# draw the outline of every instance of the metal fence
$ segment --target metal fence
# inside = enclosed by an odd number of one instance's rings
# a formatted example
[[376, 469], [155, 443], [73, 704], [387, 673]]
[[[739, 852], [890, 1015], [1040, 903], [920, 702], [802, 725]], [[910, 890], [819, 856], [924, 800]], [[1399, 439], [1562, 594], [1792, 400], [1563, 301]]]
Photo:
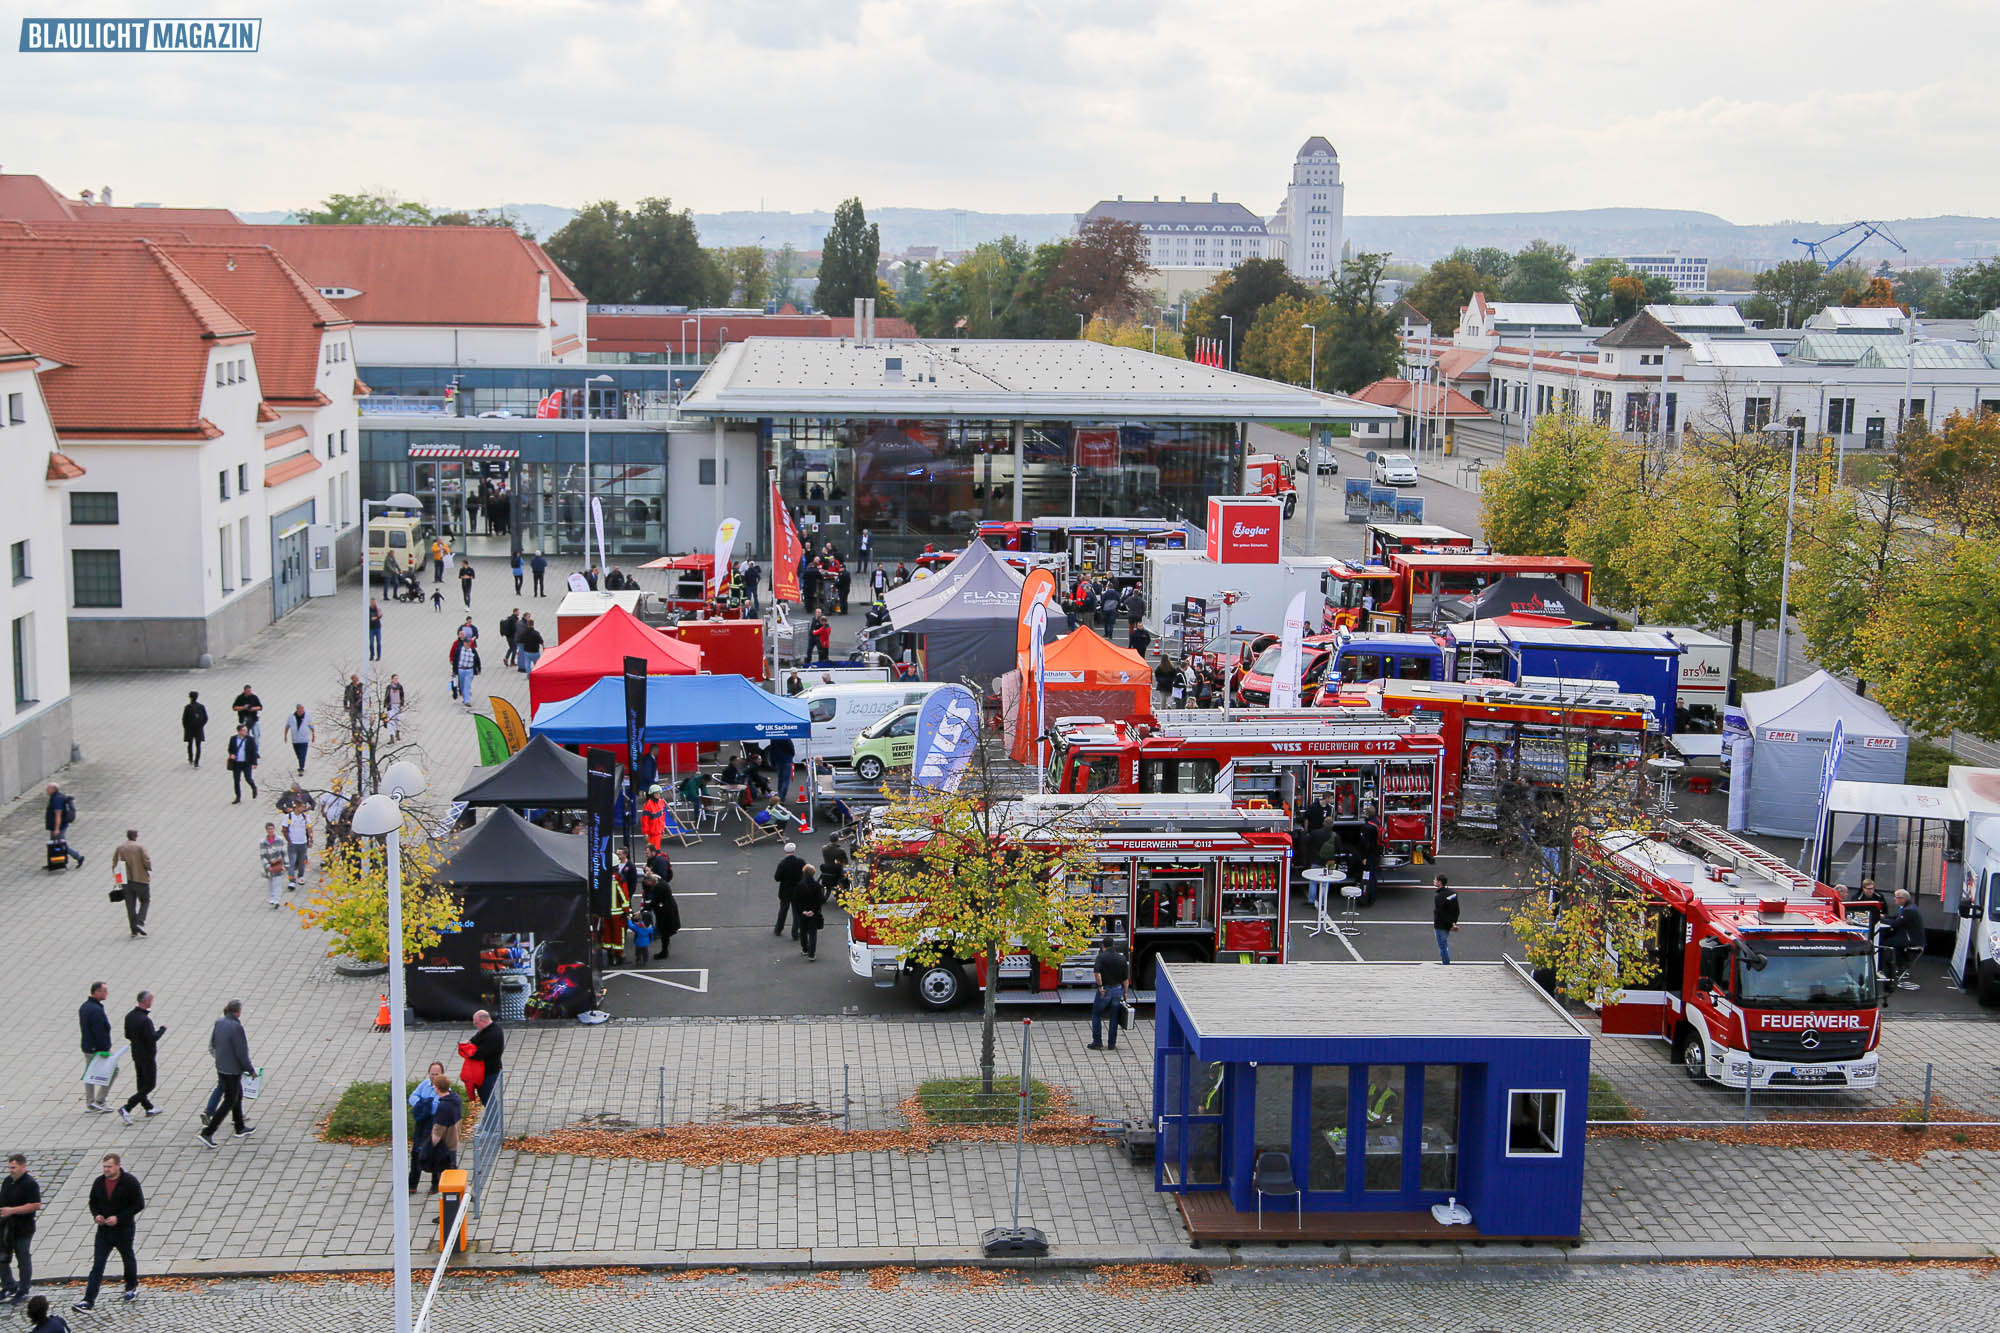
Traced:
[[1834, 1087], [1805, 1083], [1734, 1087], [1693, 1075], [1679, 1065], [1662, 1059], [1593, 1059], [1587, 1119], [1591, 1125], [1645, 1124], [1667, 1126], [1742, 1125], [1746, 1124], [1807, 1126], [1924, 1124], [1952, 1128], [1980, 1125], [2000, 1127], [2000, 1110], [1990, 1074], [1968, 1065], [1946, 1067], [1924, 1062], [1883, 1060], [1872, 1088]]
[[507, 1076], [504, 1072], [494, 1078], [483, 1101], [482, 1111], [474, 1131], [471, 1152], [471, 1205], [473, 1215], [477, 1218], [505, 1137], [505, 1094], [502, 1086]]

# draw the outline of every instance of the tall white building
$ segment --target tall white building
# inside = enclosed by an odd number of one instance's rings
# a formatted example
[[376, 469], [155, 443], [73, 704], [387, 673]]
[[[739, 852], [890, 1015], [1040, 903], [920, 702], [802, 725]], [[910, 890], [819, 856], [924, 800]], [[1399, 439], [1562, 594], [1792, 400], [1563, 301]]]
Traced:
[[1145, 241], [1147, 263], [1159, 270], [1186, 269], [1220, 271], [1247, 260], [1266, 257], [1268, 236], [1264, 221], [1241, 203], [1223, 203], [1215, 193], [1208, 201], [1163, 201], [1156, 195], [1151, 201], [1127, 200], [1122, 195], [1111, 201], [1100, 201], [1078, 219], [1078, 225], [1105, 218], [1137, 224]]
[[1295, 158], [1290, 184], [1276, 215], [1267, 221], [1267, 229], [1273, 239], [1273, 256], [1285, 260], [1289, 272], [1310, 285], [1329, 281], [1338, 274], [1344, 237], [1344, 195], [1337, 152], [1326, 138], [1315, 135], [1304, 142]]

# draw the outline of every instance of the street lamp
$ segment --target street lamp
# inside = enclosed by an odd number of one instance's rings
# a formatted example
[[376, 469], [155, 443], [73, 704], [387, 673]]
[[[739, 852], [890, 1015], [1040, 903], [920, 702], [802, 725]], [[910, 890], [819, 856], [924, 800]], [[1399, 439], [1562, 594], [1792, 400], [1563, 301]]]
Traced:
[[1300, 326], [1310, 332], [1311, 338], [1309, 354], [1309, 371], [1308, 388], [1316, 391], [1316, 338], [1317, 332], [1316, 325], [1311, 323], [1305, 323]]
[[696, 352], [698, 357], [699, 347], [699, 316], [684, 318], [679, 321], [680, 328], [679, 337], [680, 349], [684, 365], [689, 360], [687, 351], [686, 330], [687, 324], [692, 323], [697, 324], [697, 337]]
[[1087, 325], [1087, 316], [1082, 313], [1078, 313], [1079, 325], [1079, 340], [1084, 338]]
[[1141, 326], [1143, 330], [1151, 332], [1152, 338], [1151, 349], [1154, 354], [1157, 354], [1157, 327], [1152, 324], [1146, 324]]
[[1234, 346], [1233, 327], [1233, 316], [1224, 314], [1221, 318], [1230, 324], [1229, 339], [1226, 354], [1226, 369], [1233, 371], [1233, 350]]
[[[590, 534], [592, 525], [591, 420], [590, 387], [595, 384], [615, 382], [609, 374], [601, 374], [584, 379], [582, 409], [585, 428], [583, 471], [583, 517], [584, 529], [583, 552], [585, 563], [589, 563]], [[601, 529], [598, 542], [602, 546]]]
[[421, 793], [427, 784], [423, 772], [412, 762], [402, 761], [392, 764], [384, 775], [385, 789], [362, 800], [350, 822], [355, 835], [386, 838], [387, 937], [389, 954], [390, 1071], [391, 1188], [394, 1229], [394, 1297], [396, 1333], [411, 1333], [410, 1217], [408, 1196], [396, 1178], [408, 1156], [408, 1130], [403, 1105], [406, 1065], [404, 1046], [404, 954], [400, 836], [403, 820], [402, 801]]
[[[369, 610], [371, 579], [372, 549], [369, 543], [370, 512], [377, 509], [407, 509], [421, 512], [422, 504], [418, 498], [406, 492], [397, 492], [381, 500], [363, 500], [362, 571], [362, 604], [364, 615], [364, 657], [362, 711], [365, 719], [372, 688], [372, 647], [369, 634], [370, 625]], [[357, 778], [356, 797], [366, 796], [366, 764], [362, 762]], [[385, 535], [385, 555], [389, 552]]]
[[[1330, 451], [1330, 444], [1320, 444], [1320, 428], [1315, 428], [1309, 439], [1307, 450], [1308, 464], [1308, 481], [1306, 495], [1306, 555], [1310, 557], [1316, 554], [1316, 497], [1320, 487], [1319, 450], [1323, 447]], [[1316, 347], [1317, 331], [1316, 324], [1306, 323], [1301, 326], [1310, 331], [1311, 338], [1309, 354], [1309, 391], [1316, 391]]]

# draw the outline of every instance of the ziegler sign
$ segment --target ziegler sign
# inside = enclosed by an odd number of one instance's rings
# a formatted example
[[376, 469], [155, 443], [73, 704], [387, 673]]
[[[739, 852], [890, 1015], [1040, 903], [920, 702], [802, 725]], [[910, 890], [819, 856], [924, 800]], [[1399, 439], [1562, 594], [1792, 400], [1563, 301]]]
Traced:
[[1210, 497], [1207, 527], [1207, 556], [1218, 564], [1270, 564], [1279, 562], [1282, 515], [1282, 501], [1276, 498], [1258, 497]]

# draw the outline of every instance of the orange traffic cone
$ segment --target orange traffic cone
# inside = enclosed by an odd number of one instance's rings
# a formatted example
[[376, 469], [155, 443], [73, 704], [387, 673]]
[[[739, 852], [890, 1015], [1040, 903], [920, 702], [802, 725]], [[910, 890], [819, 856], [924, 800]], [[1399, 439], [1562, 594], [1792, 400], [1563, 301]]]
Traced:
[[378, 1011], [374, 1025], [374, 1031], [385, 1032], [391, 1029], [392, 1023], [389, 1005], [386, 995], [379, 997]]

